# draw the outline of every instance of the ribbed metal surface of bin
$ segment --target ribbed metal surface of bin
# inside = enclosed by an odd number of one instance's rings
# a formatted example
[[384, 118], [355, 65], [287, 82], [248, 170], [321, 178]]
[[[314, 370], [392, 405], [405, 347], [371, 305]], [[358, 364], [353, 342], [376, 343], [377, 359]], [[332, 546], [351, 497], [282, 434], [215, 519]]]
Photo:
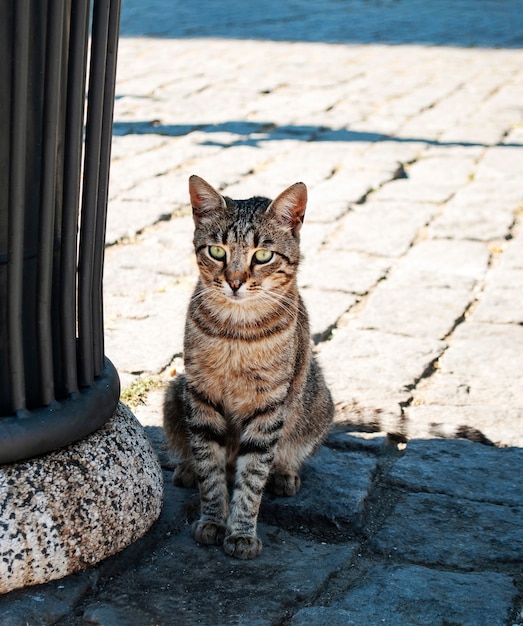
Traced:
[[0, 464], [35, 456], [76, 441], [97, 429], [113, 414], [119, 397], [119, 376], [104, 354], [102, 279], [120, 1], [50, 0], [13, 0], [0, 3], [0, 214]]

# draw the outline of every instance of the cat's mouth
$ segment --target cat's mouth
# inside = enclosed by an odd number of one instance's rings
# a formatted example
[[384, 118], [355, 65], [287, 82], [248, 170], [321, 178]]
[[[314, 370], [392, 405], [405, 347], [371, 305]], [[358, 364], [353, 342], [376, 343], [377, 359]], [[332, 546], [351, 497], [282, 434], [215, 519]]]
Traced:
[[225, 296], [228, 302], [239, 304], [243, 304], [248, 302], [252, 302], [256, 299], [257, 291], [250, 289], [248, 283], [242, 283], [239, 285], [232, 285], [227, 281], [222, 282], [222, 292]]
[[247, 300], [251, 294], [248, 293], [244, 285], [237, 289], [233, 289], [226, 283], [224, 286], [224, 293], [228, 300], [234, 302], [238, 303]]

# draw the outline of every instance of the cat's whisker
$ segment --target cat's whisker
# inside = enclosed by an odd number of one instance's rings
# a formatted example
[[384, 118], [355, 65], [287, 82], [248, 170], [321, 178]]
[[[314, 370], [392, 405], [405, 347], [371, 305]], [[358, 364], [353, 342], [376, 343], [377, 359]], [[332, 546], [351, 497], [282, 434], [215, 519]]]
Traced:
[[201, 307], [208, 304], [206, 297], [215, 293], [215, 289], [211, 287], [206, 287], [194, 293], [191, 298], [191, 303], [199, 302], [194, 309], [194, 313], [198, 312]]
[[295, 315], [300, 312], [306, 312], [305, 307], [298, 300], [289, 298], [284, 294], [271, 290], [266, 290], [261, 293], [267, 298], [267, 299], [276, 304], [281, 308], [287, 312]]
[[287, 303], [284, 301], [280, 300], [272, 294], [265, 293], [259, 298], [263, 301], [270, 302], [271, 304], [275, 304], [277, 308], [283, 311], [293, 317], [297, 316], [298, 308], [292, 303]]

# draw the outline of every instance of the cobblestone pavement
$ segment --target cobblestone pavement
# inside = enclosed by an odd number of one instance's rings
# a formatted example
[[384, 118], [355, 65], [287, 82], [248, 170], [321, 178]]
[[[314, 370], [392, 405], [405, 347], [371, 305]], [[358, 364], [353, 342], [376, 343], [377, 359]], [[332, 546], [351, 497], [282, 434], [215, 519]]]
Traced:
[[[163, 515], [147, 537], [95, 569], [37, 588], [14, 592], [0, 600], [0, 624], [204, 625], [297, 625], [523, 624], [523, 82], [522, 15], [520, 2], [389, 2], [189, 3], [169, 9], [171, 3], [126, 1], [122, 18], [105, 269], [106, 352], [119, 370], [126, 399], [153, 439], [165, 470], [166, 496]], [[261, 514], [262, 556], [253, 562], [238, 562], [191, 542], [188, 522], [196, 516], [197, 495], [170, 485], [170, 460], [163, 447], [160, 410], [163, 384], [181, 364], [183, 320], [195, 277], [186, 179], [195, 172], [231, 197], [272, 196], [300, 179], [308, 185], [310, 198], [303, 233], [300, 284], [311, 315], [314, 341], [337, 404], [336, 427], [318, 456], [306, 467], [301, 494], [291, 499], [265, 498]]]

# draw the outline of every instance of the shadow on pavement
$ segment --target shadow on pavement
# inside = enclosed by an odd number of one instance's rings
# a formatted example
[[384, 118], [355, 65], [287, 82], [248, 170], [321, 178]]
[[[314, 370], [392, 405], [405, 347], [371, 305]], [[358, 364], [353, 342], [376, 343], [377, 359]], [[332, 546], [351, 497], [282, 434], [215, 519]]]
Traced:
[[[145, 121], [115, 122], [113, 128], [113, 134], [118, 136], [133, 135], [144, 135], [153, 134], [174, 137], [183, 136], [195, 131], [213, 134], [223, 133], [238, 136], [232, 140], [220, 141], [214, 141], [210, 139], [202, 144], [224, 147], [230, 147], [246, 145], [253, 146], [266, 142], [292, 139], [296, 140], [322, 142], [373, 142], [420, 143], [436, 146], [487, 147], [486, 143], [461, 141], [441, 141], [417, 137], [399, 137], [378, 133], [362, 131], [354, 131], [344, 128], [334, 129], [322, 126], [294, 125], [280, 126], [270, 122], [255, 122], [235, 121], [212, 124], [169, 124], [165, 125], [156, 120]], [[522, 143], [502, 143], [499, 147], [523, 147]]]
[[300, 41], [334, 43], [426, 44], [464, 47], [507, 48], [523, 48], [523, 13], [520, 0], [460, 0], [439, 0], [433, 3], [422, 0], [288, 0], [265, 0], [255, 3], [237, 1], [197, 0], [193, 2], [165, 0], [126, 0], [122, 6], [121, 35], [128, 37], [193, 38], [216, 37], [220, 38], [283, 41]]

